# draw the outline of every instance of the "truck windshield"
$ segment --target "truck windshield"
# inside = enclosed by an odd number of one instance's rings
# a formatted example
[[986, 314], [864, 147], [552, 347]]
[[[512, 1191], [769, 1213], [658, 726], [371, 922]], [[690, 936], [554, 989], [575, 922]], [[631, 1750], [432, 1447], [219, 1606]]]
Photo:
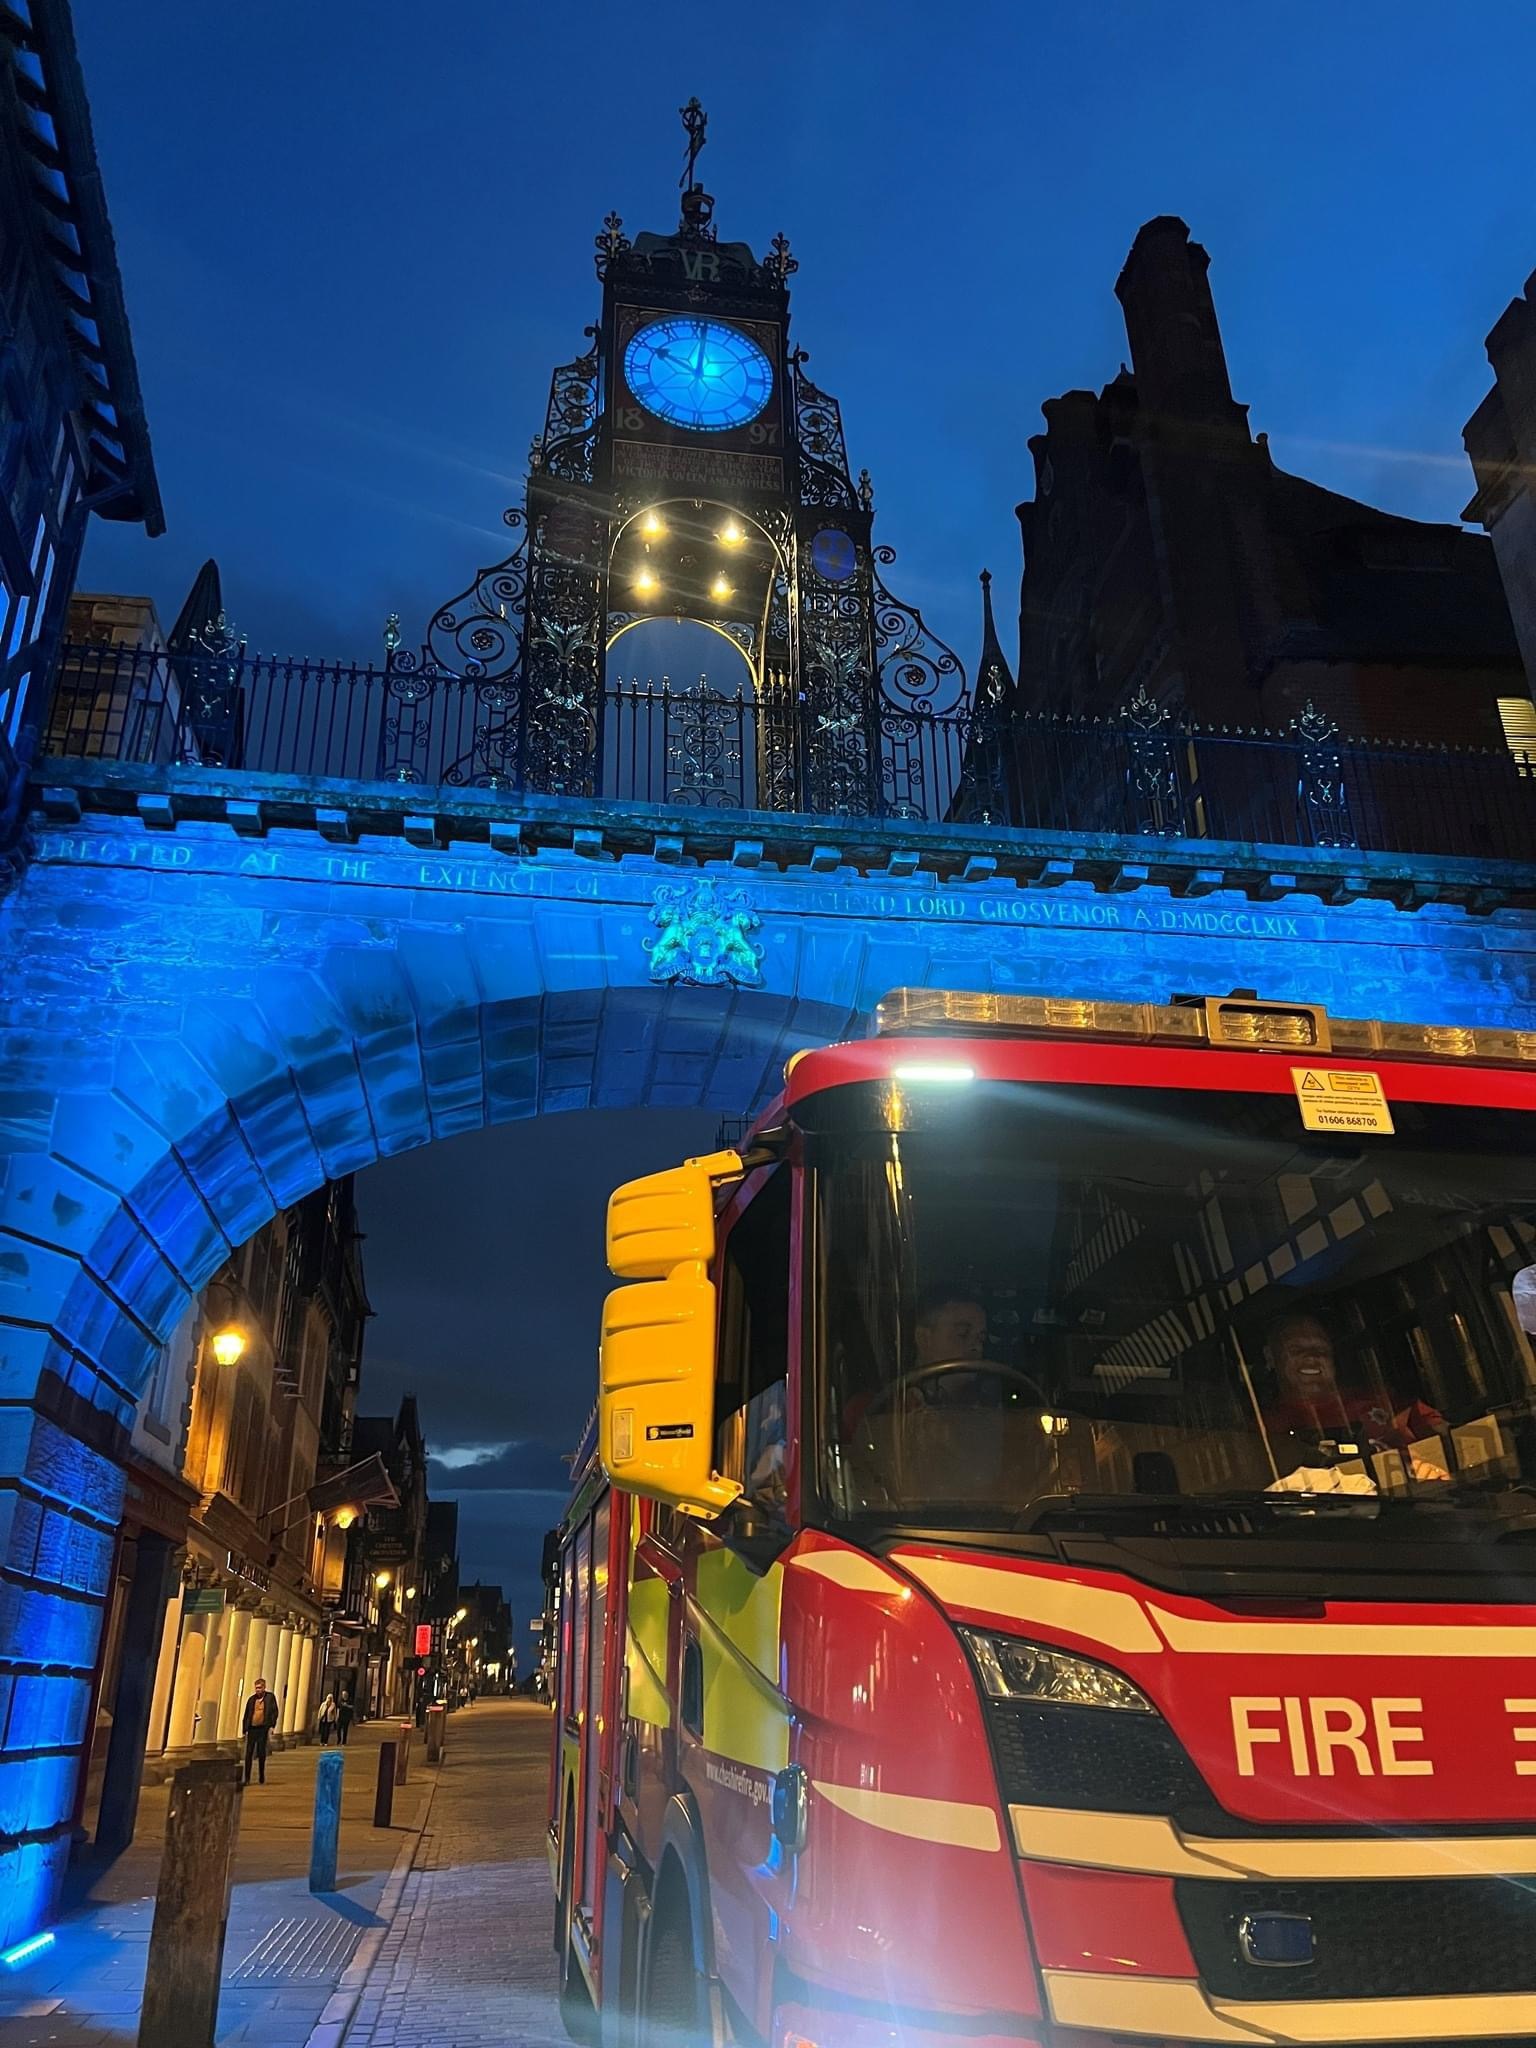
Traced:
[[1536, 1512], [1536, 1191], [1525, 1116], [1479, 1108], [1394, 1104], [1396, 1136], [1342, 1138], [1304, 1133], [1294, 1096], [972, 1082], [939, 1109], [910, 1104], [903, 1131], [824, 1128], [814, 1141], [816, 1317], [825, 1483], [834, 1512], [943, 1526], [1025, 1530], [1062, 1514], [1094, 1516], [1236, 1498], [1261, 1513], [1377, 1517], [1399, 1505], [1504, 1521]]

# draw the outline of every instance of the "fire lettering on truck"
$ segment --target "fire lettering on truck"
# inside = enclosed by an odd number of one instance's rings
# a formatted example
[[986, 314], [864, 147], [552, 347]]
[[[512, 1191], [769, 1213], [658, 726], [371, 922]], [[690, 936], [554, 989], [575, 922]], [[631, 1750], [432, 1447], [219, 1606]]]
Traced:
[[1342, 1770], [1363, 1777], [1432, 1776], [1435, 1768], [1429, 1757], [1408, 1755], [1404, 1751], [1423, 1744], [1422, 1698], [1375, 1697], [1362, 1702], [1346, 1696], [1233, 1696], [1230, 1702], [1238, 1775], [1251, 1778], [1259, 1773], [1258, 1751], [1272, 1745], [1288, 1761], [1292, 1776], [1334, 1777]]
[[[1516, 1725], [1512, 1731], [1515, 1743], [1536, 1745], [1536, 1698], [1507, 1698], [1504, 1703], [1507, 1713], [1524, 1721], [1524, 1725]], [[1514, 1767], [1517, 1776], [1536, 1776], [1536, 1756], [1517, 1758]]]

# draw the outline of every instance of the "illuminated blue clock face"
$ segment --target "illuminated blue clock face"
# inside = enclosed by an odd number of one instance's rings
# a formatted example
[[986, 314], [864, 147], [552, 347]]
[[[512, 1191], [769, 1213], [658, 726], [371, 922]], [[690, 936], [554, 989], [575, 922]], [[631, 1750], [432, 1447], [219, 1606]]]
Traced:
[[737, 428], [756, 418], [767, 404], [773, 388], [773, 371], [767, 355], [745, 332], [712, 320], [680, 317], [654, 321], [637, 330], [624, 352], [624, 376], [630, 390], [645, 408], [665, 421], [690, 430], [713, 432]]

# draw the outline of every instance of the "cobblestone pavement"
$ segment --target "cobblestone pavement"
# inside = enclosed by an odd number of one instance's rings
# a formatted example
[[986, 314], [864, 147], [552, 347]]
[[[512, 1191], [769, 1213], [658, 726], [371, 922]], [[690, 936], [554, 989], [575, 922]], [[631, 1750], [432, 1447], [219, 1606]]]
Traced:
[[[378, 1741], [396, 1733], [396, 1724], [379, 1722], [356, 1727], [346, 1757], [337, 1891], [316, 1899], [306, 1885], [317, 1749], [311, 1745], [272, 1754], [266, 1786], [252, 1786], [242, 1799], [216, 2038], [218, 2048], [331, 2048], [319, 2024], [334, 2008], [339, 1984], [362, 1976], [367, 1957], [377, 1950], [404, 1881], [406, 1861], [439, 1776], [414, 1749], [407, 1786], [397, 1788], [392, 1829], [372, 1827]], [[135, 2040], [161, 1854], [167, 1787], [145, 1787], [135, 1843], [110, 1864], [85, 1859], [72, 1874], [69, 1897], [50, 1949], [0, 1977], [0, 2048], [129, 2048]], [[449, 1723], [449, 1743], [481, 1710], [479, 1705]]]
[[519, 2044], [519, 2048], [570, 2048], [557, 2013], [554, 1959], [550, 1939], [553, 1910], [544, 1844], [550, 1723], [546, 1709], [520, 1702], [482, 1701], [455, 1716], [427, 1822], [397, 1910], [363, 1984], [344, 2048], [480, 2048], [480, 2044]]

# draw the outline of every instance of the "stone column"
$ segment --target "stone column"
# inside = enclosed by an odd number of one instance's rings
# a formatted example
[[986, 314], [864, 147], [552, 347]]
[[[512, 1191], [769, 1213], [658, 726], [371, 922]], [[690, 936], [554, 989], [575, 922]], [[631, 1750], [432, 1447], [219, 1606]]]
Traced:
[[301, 1639], [298, 1682], [295, 1688], [294, 1732], [301, 1741], [307, 1741], [312, 1734], [314, 1714], [314, 1679], [316, 1639], [313, 1633], [307, 1631]]
[[177, 1655], [175, 1676], [173, 1685], [167, 1746], [174, 1749], [188, 1747], [194, 1739], [194, 1726], [200, 1701], [209, 1616], [205, 1612], [185, 1613]]
[[244, 1677], [242, 1687], [241, 1713], [257, 1676], [266, 1677], [270, 1681], [271, 1675], [266, 1669], [265, 1662], [268, 1652], [271, 1624], [266, 1616], [258, 1611], [253, 1613], [248, 1632]]
[[227, 1604], [224, 1609], [207, 1617], [206, 1647], [200, 1688], [198, 1721], [194, 1741], [199, 1746], [215, 1744], [224, 1732], [221, 1722], [221, 1708], [232, 1613]]
[[154, 1677], [154, 1687], [146, 1733], [146, 1753], [154, 1755], [161, 1754], [167, 1745], [167, 1720], [176, 1668], [181, 1624], [181, 1586], [178, 1578], [172, 1577]]
[[245, 1694], [245, 1665], [252, 1615], [248, 1605], [243, 1604], [234, 1608], [229, 1617], [230, 1627], [219, 1713], [220, 1740], [238, 1738]]
[[276, 1659], [276, 1670], [270, 1681], [271, 1689], [279, 1704], [279, 1722], [276, 1732], [280, 1743], [286, 1728], [288, 1691], [294, 1639], [294, 1630], [289, 1624], [279, 1624], [281, 1632]]

